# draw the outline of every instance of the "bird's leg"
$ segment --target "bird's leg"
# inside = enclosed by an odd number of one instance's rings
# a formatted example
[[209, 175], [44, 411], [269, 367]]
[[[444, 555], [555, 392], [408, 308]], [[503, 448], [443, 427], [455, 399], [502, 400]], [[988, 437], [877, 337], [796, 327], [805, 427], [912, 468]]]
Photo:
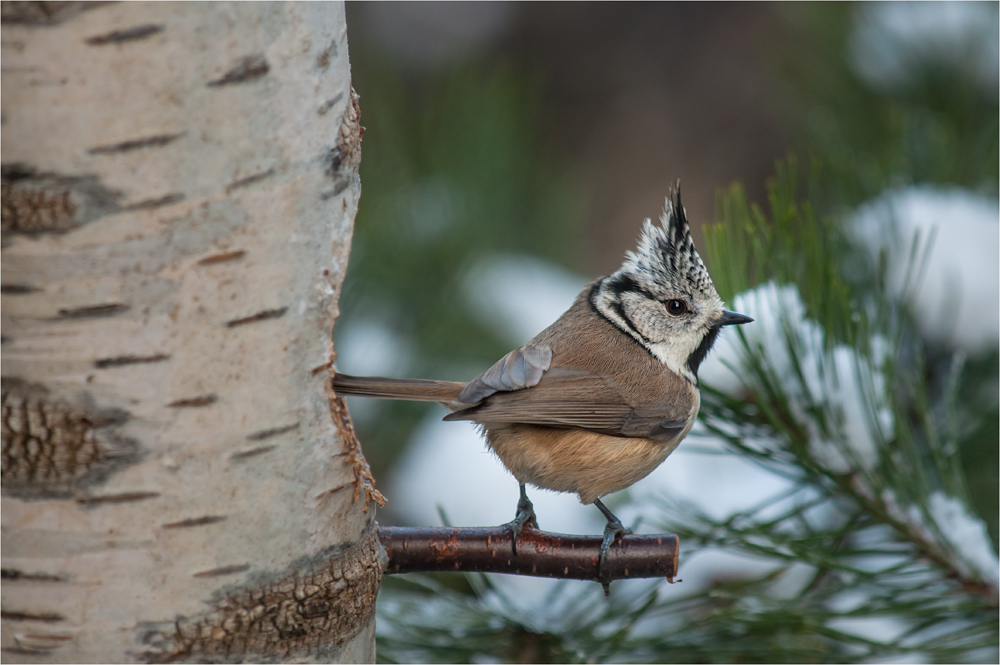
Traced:
[[598, 577], [598, 581], [602, 584], [606, 597], [610, 592], [610, 582], [605, 576], [604, 567], [610, 547], [618, 537], [632, 533], [631, 530], [624, 527], [620, 520], [599, 500], [595, 500], [594, 504], [602, 513], [608, 521], [604, 531], [604, 535], [600, 551]]
[[526, 525], [536, 529], [539, 527], [537, 521], [534, 511], [533, 505], [526, 495], [526, 487], [524, 483], [520, 483], [520, 498], [518, 502], [517, 513], [513, 521], [508, 524], [512, 527], [513, 534], [512, 543], [513, 553], [516, 557], [517, 551], [517, 538], [522, 530]]

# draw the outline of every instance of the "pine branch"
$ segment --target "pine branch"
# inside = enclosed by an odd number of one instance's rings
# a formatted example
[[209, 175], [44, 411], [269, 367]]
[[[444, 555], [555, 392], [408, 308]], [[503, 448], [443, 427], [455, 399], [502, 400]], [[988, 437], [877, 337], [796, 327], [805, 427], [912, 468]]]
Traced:
[[[389, 556], [386, 575], [419, 572], [489, 572], [564, 579], [598, 580], [598, 561], [602, 537], [558, 534], [525, 527], [517, 538], [517, 554], [513, 553], [511, 529], [505, 525], [495, 527], [450, 528], [446, 527], [379, 527], [379, 540]], [[665, 577], [672, 583], [678, 567], [678, 538], [671, 534], [655, 535], [627, 535], [618, 539], [611, 547], [605, 564], [605, 581], [640, 578]]]

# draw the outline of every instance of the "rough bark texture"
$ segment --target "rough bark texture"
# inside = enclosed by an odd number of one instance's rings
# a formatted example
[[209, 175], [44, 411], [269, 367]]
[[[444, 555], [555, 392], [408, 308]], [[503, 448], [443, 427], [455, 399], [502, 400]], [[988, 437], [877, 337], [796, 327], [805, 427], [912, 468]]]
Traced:
[[2, 3], [2, 322], [3, 344], [2, 653], [3, 662], [374, 660], [374, 600], [385, 563], [368, 498], [378, 499], [345, 414], [326, 393], [333, 327], [358, 199], [361, 126], [357, 101], [351, 90], [343, 5], [335, 4]]

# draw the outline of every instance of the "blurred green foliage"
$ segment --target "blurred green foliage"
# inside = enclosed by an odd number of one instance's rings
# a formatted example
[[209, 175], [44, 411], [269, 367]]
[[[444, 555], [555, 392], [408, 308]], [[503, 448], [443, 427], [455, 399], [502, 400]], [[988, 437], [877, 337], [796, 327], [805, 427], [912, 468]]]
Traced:
[[[800, 149], [814, 160], [807, 175], [809, 196], [819, 216], [843, 217], [848, 209], [876, 197], [888, 189], [911, 185], [958, 186], [995, 197], [1000, 187], [1000, 100], [995, 83], [992, 87], [975, 75], [974, 62], [957, 57], [949, 62], [916, 58], [909, 76], [892, 86], [875, 86], [865, 81], [851, 65], [852, 32], [874, 6], [845, 3], [784, 3], [775, 7], [798, 40], [772, 51], [776, 68], [782, 73], [790, 95], [798, 101], [787, 118], [800, 134]], [[997, 384], [1000, 379], [1000, 350], [967, 359], [957, 401], [968, 407], [966, 417], [972, 418], [959, 436], [973, 502], [987, 524], [995, 545], [1000, 537], [1000, 492]], [[923, 366], [928, 384], [940, 393], [949, 377], [953, 352], [928, 343]], [[867, 265], [855, 255], [842, 259], [852, 264], [846, 276], [856, 291], [863, 293], [882, 287], [884, 266]], [[982, 36], [996, 31], [1000, 4], [975, 3], [981, 14]], [[731, 221], [740, 197], [720, 196], [718, 221]], [[806, 289], [842, 288], [827, 272], [806, 283]], [[742, 286], [754, 285], [753, 265], [746, 263]], [[819, 316], [829, 332], [837, 317]], [[776, 236], [798, 233], [785, 225], [784, 231], [767, 232]], [[716, 262], [712, 272], [735, 271]], [[980, 54], [975, 43], [966, 58]], [[739, 211], [759, 218], [760, 210]], [[914, 255], [912, 263], [919, 272], [920, 258]], [[758, 264], [762, 259], [760, 246], [755, 246]], [[920, 312], [906, 311], [906, 316], [920, 316]], [[783, 212], [775, 211], [780, 226]]]
[[852, 317], [854, 304], [850, 287], [843, 274], [843, 258], [851, 246], [831, 217], [817, 217], [809, 200], [801, 203], [798, 198], [802, 176], [811, 183], [808, 190], [816, 190], [820, 174], [816, 166], [809, 172], [801, 174], [797, 159], [791, 157], [786, 161], [778, 163], [776, 176], [768, 183], [769, 214], [749, 200], [741, 184], [734, 184], [719, 192], [717, 207], [717, 224], [705, 226], [708, 260], [712, 268], [713, 280], [722, 298], [729, 303], [738, 294], [780, 275], [798, 285], [810, 317], [822, 323], [831, 342], [837, 340], [852, 344], [859, 340]]
[[[787, 83], [787, 90], [798, 103], [786, 119], [802, 133], [804, 151], [821, 160], [828, 173], [827, 184], [836, 190], [831, 200], [843, 205], [856, 205], [890, 187], [919, 183], [953, 184], [994, 195], [998, 193], [1000, 136], [997, 90], [985, 86], [968, 70], [929, 60], [909, 77], [894, 87], [874, 87], [863, 80], [851, 65], [849, 53], [852, 29], [866, 18], [855, 3], [782, 3], [775, 8], [790, 26], [788, 33], [798, 39], [774, 51], [776, 65]], [[996, 23], [997, 3], [979, 3], [984, 9], [983, 23]]]

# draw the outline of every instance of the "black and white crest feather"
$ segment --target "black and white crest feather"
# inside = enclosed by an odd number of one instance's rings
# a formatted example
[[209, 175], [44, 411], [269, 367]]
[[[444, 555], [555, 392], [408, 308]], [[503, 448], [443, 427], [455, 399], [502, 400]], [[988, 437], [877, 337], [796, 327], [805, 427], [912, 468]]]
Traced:
[[621, 272], [629, 272], [644, 281], [685, 290], [694, 288], [706, 295], [716, 295], [711, 278], [696, 249], [681, 200], [679, 188], [675, 188], [666, 202], [664, 211], [660, 218], [660, 225], [656, 225], [646, 218], [637, 252], [628, 251]]

